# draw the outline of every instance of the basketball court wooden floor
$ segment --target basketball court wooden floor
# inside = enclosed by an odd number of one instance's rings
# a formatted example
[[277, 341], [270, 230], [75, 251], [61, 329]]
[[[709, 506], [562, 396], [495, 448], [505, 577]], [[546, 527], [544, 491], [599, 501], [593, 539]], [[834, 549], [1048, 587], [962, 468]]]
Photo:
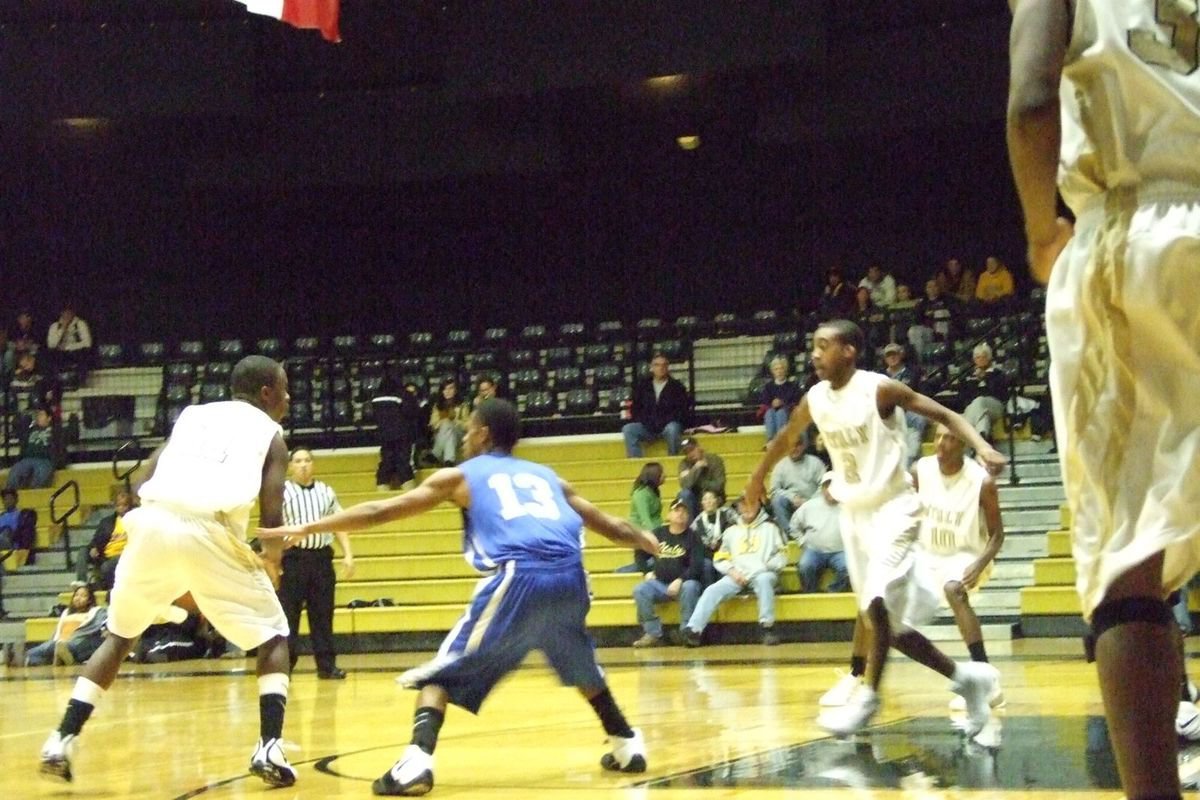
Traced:
[[[846, 659], [848, 644], [716, 647], [700, 649], [607, 649], [600, 653], [616, 698], [648, 741], [650, 772], [639, 777], [604, 773], [598, 766], [604, 738], [588, 706], [574, 691], [562, 688], [539, 662], [527, 665], [499, 687], [478, 718], [452, 708], [441, 736], [433, 798], [636, 798], [640, 800], [741, 797], [840, 798], [1119, 798], [1093, 669], [1084, 663], [1077, 640], [1026, 640], [993, 645], [992, 660], [1002, 673], [1008, 708], [996, 715], [998, 748], [968, 743], [949, 724], [947, 682], [898, 656], [890, 663], [883, 712], [871, 733], [844, 742], [830, 739], [814, 724], [818, 700]], [[408, 740], [414, 694], [396, 685], [395, 674], [424, 660], [423, 653], [344, 656], [339, 663], [351, 671], [348, 681], [318, 681], [306, 657], [293, 678], [284, 736], [297, 745], [288, 755], [301, 774], [295, 788], [271, 790], [244, 772], [257, 731], [256, 684], [245, 660], [196, 661], [127, 667], [84, 732], [73, 785], [43, 783], [36, 775], [36, 755], [70, 693], [76, 668], [0, 669], [0, 798], [68, 797], [109, 798], [369, 798], [371, 781], [389, 767]]]

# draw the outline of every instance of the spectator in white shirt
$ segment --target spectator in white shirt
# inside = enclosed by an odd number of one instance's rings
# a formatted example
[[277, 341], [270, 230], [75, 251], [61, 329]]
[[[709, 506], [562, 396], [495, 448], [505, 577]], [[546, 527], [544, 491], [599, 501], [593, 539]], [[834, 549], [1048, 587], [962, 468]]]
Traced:
[[804, 549], [798, 564], [798, 572], [803, 593], [818, 592], [821, 575], [827, 568], [833, 570], [834, 577], [826, 591], [843, 592], [850, 590], [848, 574], [840, 528], [840, 512], [837, 502], [828, 491], [833, 475], [831, 471], [821, 477], [821, 491], [803, 504], [792, 516], [788, 530], [791, 537], [799, 542]]
[[897, 301], [897, 286], [894, 277], [884, 272], [880, 265], [874, 264], [868, 267], [867, 276], [862, 279], [859, 284], [859, 288], [865, 288], [869, 291], [872, 303], [878, 307], [889, 307]]

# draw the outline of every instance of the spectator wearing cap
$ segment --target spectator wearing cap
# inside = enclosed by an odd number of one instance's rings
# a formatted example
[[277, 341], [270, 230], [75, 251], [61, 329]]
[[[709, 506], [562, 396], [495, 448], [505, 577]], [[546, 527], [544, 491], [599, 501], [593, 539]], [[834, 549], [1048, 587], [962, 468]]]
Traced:
[[[906, 363], [906, 352], [902, 345], [892, 342], [883, 349], [884, 372], [889, 377], [919, 392], [916, 369]], [[910, 411], [905, 411], [908, 467], [912, 465], [920, 456], [922, 442], [924, 438], [928, 421], [924, 416]]]
[[649, 376], [638, 381], [633, 389], [631, 412], [632, 421], [622, 427], [627, 457], [631, 458], [643, 456], [642, 443], [663, 438], [666, 442], [669, 455], [678, 455], [683, 428], [688, 414], [689, 400], [688, 392], [681, 382], [670, 375], [669, 361], [663, 353], [655, 352], [651, 360]]
[[803, 551], [797, 566], [802, 592], [811, 593], [819, 591], [820, 577], [826, 569], [832, 569], [834, 576], [828, 588], [829, 592], [849, 592], [849, 580], [840, 528], [840, 512], [837, 501], [828, 490], [834, 474], [828, 471], [821, 478], [820, 491], [798, 508], [790, 521], [788, 529], [789, 536], [803, 546]]
[[691, 516], [695, 517], [699, 510], [699, 499], [707, 491], [715, 491], [723, 497], [725, 493], [726, 473], [724, 461], [718, 454], [707, 454], [694, 437], [689, 437], [682, 440], [680, 444], [684, 454], [679, 467], [680, 498], [686, 502]]
[[681, 622], [689, 619], [701, 594], [701, 581], [704, 557], [704, 546], [696, 532], [690, 526], [691, 516], [686, 503], [677, 497], [670, 505], [667, 524], [654, 531], [660, 545], [659, 552], [650, 567], [649, 555], [640, 551], [635, 555], [645, 578], [635, 587], [633, 594], [639, 623], [643, 629], [643, 635], [632, 643], [637, 648], [656, 646], [663, 642], [663, 626], [656, 609], [659, 604], [679, 600]]
[[974, 347], [973, 354], [974, 369], [963, 388], [964, 417], [987, 441], [991, 442], [994, 423], [1004, 416], [1004, 399], [1008, 393], [1007, 377], [993, 362], [993, 353], [991, 347], [984, 342]]
[[714, 567], [723, 576], [706, 589], [680, 632], [685, 646], [699, 646], [705, 628], [720, 605], [747, 590], [753, 592], [758, 602], [758, 615], [763, 645], [778, 645], [779, 639], [773, 630], [775, 619], [775, 593], [779, 572], [786, 564], [785, 544], [779, 528], [772, 522], [761, 503], [740, 498], [737, 504], [739, 520], [725, 531], [720, 548], [714, 558]]
[[780, 460], [772, 473], [770, 485], [771, 508], [774, 520], [781, 530], [786, 530], [793, 513], [806, 501], [818, 492], [820, 478], [827, 468], [820, 458], [808, 453], [808, 435], [801, 436], [786, 458]]

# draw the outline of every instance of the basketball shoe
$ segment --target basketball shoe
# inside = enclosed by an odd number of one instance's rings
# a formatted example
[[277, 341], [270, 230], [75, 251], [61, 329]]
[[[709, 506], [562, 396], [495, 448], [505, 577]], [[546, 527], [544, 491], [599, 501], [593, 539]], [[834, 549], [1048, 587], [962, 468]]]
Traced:
[[846, 673], [841, 670], [836, 670], [840, 677], [833, 687], [824, 693], [819, 700], [819, 705], [823, 707], [833, 707], [845, 705], [862, 684], [862, 677]]
[[1180, 701], [1178, 708], [1175, 723], [1176, 732], [1179, 737], [1192, 741], [1200, 741], [1200, 710], [1192, 701]]
[[605, 770], [632, 773], [641, 773], [646, 771], [647, 767], [644, 738], [640, 729], [633, 729], [633, 737], [625, 738], [609, 735], [608, 740], [612, 751], [603, 755], [600, 763]]
[[[996, 682], [995, 690], [988, 700], [989, 706], [993, 709], [999, 709], [1005, 707], [1006, 701], [998, 681]], [[949, 707], [952, 712], [966, 712], [966, 700], [961, 696], [956, 695], [949, 701]]]
[[867, 726], [880, 708], [880, 700], [877, 692], [863, 685], [852, 695], [844, 705], [822, 712], [816, 723], [826, 731], [837, 736], [848, 736], [859, 732]]
[[44, 744], [41, 752], [39, 773], [47, 778], [69, 782], [73, 780], [71, 765], [75, 750], [76, 736], [72, 734], [63, 736], [56, 730], [49, 737]]
[[258, 739], [250, 764], [249, 771], [270, 786], [275, 787], [287, 787], [293, 785], [297, 778], [297, 772], [289, 763], [284, 753], [279, 739], [270, 739], [266, 740]]
[[406, 748], [401, 757], [392, 767], [372, 784], [372, 790], [375, 795], [392, 796], [417, 796], [426, 794], [433, 788], [434, 782], [433, 770], [434, 766], [434, 758], [415, 744], [410, 744]]
[[962, 726], [963, 732], [970, 738], [977, 736], [991, 717], [989, 701], [996, 692], [999, 675], [998, 671], [988, 663], [969, 662], [958, 665], [960, 680], [952, 685], [953, 691], [962, 696], [965, 702], [966, 718]]

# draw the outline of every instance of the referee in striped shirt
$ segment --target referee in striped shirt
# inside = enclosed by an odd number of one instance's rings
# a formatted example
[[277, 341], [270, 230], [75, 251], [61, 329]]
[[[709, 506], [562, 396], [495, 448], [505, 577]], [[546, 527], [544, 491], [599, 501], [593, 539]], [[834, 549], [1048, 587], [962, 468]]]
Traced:
[[[306, 605], [313, 651], [319, 679], [345, 679], [346, 671], [337, 668], [332, 629], [336, 580], [333, 565], [333, 533], [318, 533], [307, 536], [284, 552], [283, 571], [278, 592], [290, 629], [289, 646], [292, 669], [298, 660], [298, 631], [301, 611]], [[334, 490], [325, 483], [315, 479], [312, 452], [306, 449], [297, 449], [292, 453], [290, 461], [290, 478], [284, 485], [283, 516], [286, 524], [303, 524], [315, 521], [341, 509]], [[343, 553], [344, 579], [353, 575], [354, 561], [348, 535], [344, 533], [336, 533]]]

